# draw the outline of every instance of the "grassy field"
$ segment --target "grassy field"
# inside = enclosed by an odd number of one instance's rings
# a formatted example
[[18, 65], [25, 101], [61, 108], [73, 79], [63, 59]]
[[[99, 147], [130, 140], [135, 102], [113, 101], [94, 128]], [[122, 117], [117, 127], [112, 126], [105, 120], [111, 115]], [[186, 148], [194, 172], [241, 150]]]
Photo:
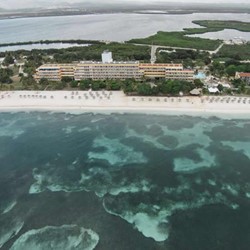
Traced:
[[181, 32], [163, 32], [161, 31], [156, 34], [147, 38], [137, 39], [133, 39], [127, 42], [131, 43], [144, 44], [156, 45], [167, 46], [176, 47], [189, 48], [201, 50], [214, 50], [223, 42], [219, 40], [202, 39], [204, 38], [188, 37], [184, 35], [189, 34], [185, 31]]

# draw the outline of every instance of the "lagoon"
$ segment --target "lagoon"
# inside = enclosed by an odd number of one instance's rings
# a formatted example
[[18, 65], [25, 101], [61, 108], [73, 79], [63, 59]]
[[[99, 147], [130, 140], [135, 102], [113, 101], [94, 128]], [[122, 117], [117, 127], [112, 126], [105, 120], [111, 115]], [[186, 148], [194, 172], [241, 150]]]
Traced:
[[0, 52], [11, 51], [23, 50], [27, 50], [29, 51], [35, 49], [39, 49], [37, 50], [44, 49], [60, 49], [64, 48], [84, 46], [88, 46], [88, 44], [84, 44], [70, 43], [57, 43], [43, 44], [39, 43], [37, 44], [19, 45], [10, 46], [6, 46], [0, 47]]
[[186, 36], [193, 37], [197, 37], [211, 39], [215, 40], [218, 39], [227, 41], [232, 40], [237, 40], [235, 39], [241, 40], [250, 41], [250, 32], [243, 32], [236, 30], [228, 29], [226, 29], [221, 31], [215, 32], [209, 32], [202, 34], [198, 34], [188, 35]]
[[250, 14], [216, 13], [199, 13], [179, 15], [159, 14], [138, 14], [132, 13], [128, 14], [122, 13], [117, 13], [115, 14], [99, 14], [72, 16], [43, 17], [11, 19], [0, 20], [0, 43], [9, 43], [30, 41], [49, 40], [83, 39], [98, 40], [125, 41], [134, 38], [146, 37], [156, 33], [158, 31], [180, 31], [184, 28], [190, 28], [201, 27], [191, 22], [194, 20], [231, 20], [244, 21], [246, 22], [250, 20]]

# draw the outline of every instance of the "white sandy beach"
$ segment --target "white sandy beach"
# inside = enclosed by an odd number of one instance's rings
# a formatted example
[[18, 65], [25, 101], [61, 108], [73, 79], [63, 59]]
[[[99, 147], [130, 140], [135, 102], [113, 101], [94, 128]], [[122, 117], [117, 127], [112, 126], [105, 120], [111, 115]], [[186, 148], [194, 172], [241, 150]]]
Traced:
[[250, 97], [218, 96], [188, 97], [148, 97], [136, 96], [138, 97], [126, 96], [122, 91], [5, 91], [0, 92], [0, 111], [25, 111], [29, 110], [40, 111], [83, 111], [81, 112], [90, 111], [96, 112], [101, 111], [114, 111], [121, 112], [125, 111], [130, 112], [166, 112], [186, 114], [195, 113], [209, 113], [236, 114], [241, 114], [246, 116], [250, 115]]

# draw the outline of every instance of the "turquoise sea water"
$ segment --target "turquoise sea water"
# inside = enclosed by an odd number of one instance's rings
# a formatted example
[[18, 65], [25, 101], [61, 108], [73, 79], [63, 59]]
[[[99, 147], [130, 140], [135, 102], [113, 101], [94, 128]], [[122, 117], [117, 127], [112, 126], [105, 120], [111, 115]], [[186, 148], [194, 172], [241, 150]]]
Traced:
[[132, 114], [74, 114], [40, 112], [24, 113], [0, 113], [0, 249], [26, 250], [57, 249], [96, 249], [100, 250], [119, 249], [168, 249], [173, 250], [228, 249], [250, 249], [250, 119], [220, 119], [216, 117], [207, 118], [186, 116], [150, 115]]

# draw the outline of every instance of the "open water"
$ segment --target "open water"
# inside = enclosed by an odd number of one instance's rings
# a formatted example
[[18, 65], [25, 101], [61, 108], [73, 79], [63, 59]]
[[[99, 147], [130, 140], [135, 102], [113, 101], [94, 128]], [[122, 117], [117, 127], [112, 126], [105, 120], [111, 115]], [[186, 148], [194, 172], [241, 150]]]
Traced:
[[128, 114], [73, 114], [38, 112], [24, 113], [0, 113], [0, 249], [23, 250], [91, 249], [102, 250], [119, 249], [166, 250], [209, 250], [213, 249], [242, 250], [250, 249], [250, 119], [222, 119], [215, 117], [206, 118], [187, 116]]
[[[50, 40], [81, 39], [119, 41], [126, 41], [135, 38], [147, 37], [156, 33], [159, 31], [181, 31], [185, 28], [200, 27], [200, 26], [192, 23], [193, 20], [232, 20], [249, 22], [250, 18], [250, 14], [222, 13], [200, 13], [175, 15], [159, 14], [130, 14], [119, 13], [115, 14], [103, 14], [71, 16], [22, 18], [12, 19], [0, 20], [0, 43], [8, 43], [28, 41]], [[233, 39], [235, 36], [234, 32], [230, 37], [230, 33], [225, 35], [225, 39]], [[244, 32], [238, 32], [237, 36], [244, 36]], [[223, 39], [223, 35], [219, 38]]]

